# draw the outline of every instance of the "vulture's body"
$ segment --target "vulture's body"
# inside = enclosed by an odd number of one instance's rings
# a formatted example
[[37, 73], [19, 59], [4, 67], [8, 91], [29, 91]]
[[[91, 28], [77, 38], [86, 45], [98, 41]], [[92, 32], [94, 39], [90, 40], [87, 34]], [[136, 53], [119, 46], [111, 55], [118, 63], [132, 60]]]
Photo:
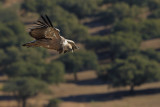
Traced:
[[43, 17], [42, 15], [41, 17], [35, 24], [37, 25], [35, 26], [34, 27], [30, 29], [29, 33], [31, 37], [35, 38], [35, 40], [27, 43], [22, 46], [33, 47], [43, 47], [48, 49], [52, 49], [58, 51], [60, 53], [64, 53], [72, 51], [72, 53], [75, 49], [79, 49], [78, 48], [72, 40], [65, 39], [64, 37], [60, 36], [60, 32], [59, 29], [53, 27], [53, 26], [49, 18], [48, 17], [48, 16]]

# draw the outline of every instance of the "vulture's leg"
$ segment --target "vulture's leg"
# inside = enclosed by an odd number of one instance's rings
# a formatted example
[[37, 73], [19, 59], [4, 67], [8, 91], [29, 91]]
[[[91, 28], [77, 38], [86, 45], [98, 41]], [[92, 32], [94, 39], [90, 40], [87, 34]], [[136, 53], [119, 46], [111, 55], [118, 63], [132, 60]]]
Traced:
[[63, 53], [63, 48], [61, 48], [57, 51], [59, 51], [59, 54]]
[[65, 50], [64, 53], [67, 53], [67, 50]]

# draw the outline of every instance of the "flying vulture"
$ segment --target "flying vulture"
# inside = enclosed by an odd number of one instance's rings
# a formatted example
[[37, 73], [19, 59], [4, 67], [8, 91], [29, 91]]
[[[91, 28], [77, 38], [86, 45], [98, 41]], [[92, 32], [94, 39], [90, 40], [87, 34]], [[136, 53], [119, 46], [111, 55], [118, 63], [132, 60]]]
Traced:
[[76, 49], [78, 49], [78, 48], [75, 43], [74, 41], [63, 38], [65, 37], [60, 36], [60, 30], [54, 27], [51, 22], [48, 16], [47, 15], [43, 16], [41, 14], [41, 16], [34, 24], [36, 25], [31, 28], [30, 27], [29, 35], [35, 39], [34, 41], [29, 42], [25, 44], [23, 44], [23, 46], [32, 47], [41, 47], [49, 49], [51, 49], [55, 50], [59, 52], [59, 54], [68, 52], [72, 52]]

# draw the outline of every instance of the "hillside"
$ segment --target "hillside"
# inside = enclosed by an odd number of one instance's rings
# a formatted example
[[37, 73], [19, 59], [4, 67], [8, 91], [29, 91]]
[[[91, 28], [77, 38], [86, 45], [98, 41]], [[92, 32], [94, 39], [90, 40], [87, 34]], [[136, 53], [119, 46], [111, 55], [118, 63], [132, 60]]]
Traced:
[[155, 38], [157, 39], [147, 40], [142, 42], [140, 47], [142, 50], [149, 49], [155, 49], [159, 50], [160, 48], [160, 38]]
[[[144, 107], [148, 107], [152, 106], [154, 107], [158, 107], [160, 103], [159, 101], [160, 95], [160, 86], [159, 88], [160, 83], [152, 83], [143, 85], [139, 87], [136, 87], [136, 94], [133, 96], [128, 95], [128, 87], [115, 88], [111, 88], [101, 81], [97, 80], [94, 71], [86, 71], [84, 72], [78, 73], [78, 76], [80, 81], [76, 83], [69, 82], [61, 84], [57, 86], [53, 85], [50, 86], [50, 88], [53, 92], [52, 94], [48, 95], [41, 94], [38, 96], [28, 101], [28, 105], [33, 105], [37, 107], [42, 107], [46, 104], [48, 99], [53, 97], [55, 98], [59, 98], [63, 100], [60, 106], [61, 107], [107, 107], [105, 106], [114, 107], [128, 107], [128, 105], [131, 107], [140, 107], [143, 105]], [[0, 107], [16, 107], [17, 103], [12, 98], [9, 94], [0, 92], [1, 97], [0, 100]], [[73, 75], [69, 74], [65, 75], [66, 80], [70, 81], [73, 80]], [[149, 100], [151, 99], [156, 99], [154, 100]]]
[[[18, 103], [14, 95], [19, 95], [19, 90], [23, 89], [21, 94], [26, 94], [27, 107], [46, 107], [50, 99], [60, 99], [61, 101], [59, 107], [143, 107], [159, 107], [160, 89], [160, 52], [159, 54], [160, 46], [160, 18], [159, 14], [160, 10], [160, 2], [155, 0], [136, 1], [124, 0], [122, 2], [115, 0], [89, 0], [85, 1], [65, 0], [40, 0], [40, 2], [33, 0], [5, 0], [4, 4], [1, 3], [0, 14], [0, 38], [1, 36], [0, 45], [1, 49], [0, 50], [0, 107], [17, 107]], [[20, 46], [23, 44], [32, 40], [28, 33], [28, 28], [32, 27], [34, 22], [38, 19], [41, 14], [47, 14], [56, 28], [60, 29], [60, 35], [72, 40], [81, 48], [73, 53], [59, 55], [56, 51], [42, 48], [27, 48]], [[39, 90], [38, 86], [49, 88], [50, 91], [36, 91]], [[155, 4], [154, 8], [149, 4]], [[44, 87], [40, 85], [44, 83]], [[14, 85], [8, 89], [7, 87]], [[34, 81], [29, 81], [33, 79]], [[26, 90], [31, 90], [27, 92]]]

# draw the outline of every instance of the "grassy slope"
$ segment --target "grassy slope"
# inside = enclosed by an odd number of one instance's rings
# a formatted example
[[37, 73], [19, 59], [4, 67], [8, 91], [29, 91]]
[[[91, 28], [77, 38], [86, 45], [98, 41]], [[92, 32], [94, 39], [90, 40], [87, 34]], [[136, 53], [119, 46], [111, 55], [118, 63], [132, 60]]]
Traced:
[[[58, 98], [74, 96], [78, 99], [79, 97], [77, 96], [83, 95], [82, 99], [84, 98], [85, 100], [86, 96], [85, 95], [96, 97], [98, 98], [94, 99], [90, 98], [87, 97], [88, 102], [82, 101], [83, 102], [66, 101], [61, 103], [61, 107], [143, 107], [159, 107], [160, 103], [159, 98], [160, 100], [160, 94], [159, 90], [157, 93], [153, 94], [151, 89], [151, 94], [145, 95], [148, 93], [142, 94], [138, 94], [134, 96], [122, 96], [118, 99], [114, 99], [114, 94], [109, 96], [106, 96], [103, 102], [102, 99], [103, 95], [105, 95], [107, 93], [111, 93], [116, 91], [127, 90], [128, 88], [129, 87], [115, 89], [111, 88], [107, 88], [109, 87], [105, 84], [97, 84], [96, 85], [97, 81], [93, 81], [96, 77], [95, 73], [92, 71], [88, 71], [86, 72], [78, 73], [80, 82], [82, 84], [66, 83], [61, 84], [58, 86], [50, 86], [50, 87], [53, 92], [53, 93], [49, 95], [45, 95], [41, 94], [35, 98], [30, 99], [27, 104], [31, 104], [36, 106], [34, 107], [40, 107], [48, 102], [48, 99], [53, 98], [51, 97]], [[17, 106], [17, 104], [15, 100], [10, 100], [4, 99], [7, 94], [2, 92], [0, 92], [0, 107], [12, 107]], [[136, 90], [146, 89], [153, 88], [160, 88], [160, 82], [158, 83], [154, 83], [142, 85], [141, 87], [137, 87]], [[102, 26], [95, 26], [89, 29], [90, 34], [94, 34], [97, 32], [99, 32], [106, 29], [107, 26]], [[144, 48], [148, 47], [150, 43], [155, 46], [155, 44], [159, 42], [151, 41], [147, 41], [143, 43], [142, 44], [143, 49]], [[65, 78], [70, 81], [73, 79], [73, 75], [66, 74]], [[0, 86], [1, 88], [3, 83], [1, 81]], [[0, 77], [0, 79], [2, 79], [3, 80], [5, 78]], [[160, 41], [159, 39], [156, 39], [156, 41], [158, 40]], [[97, 100], [98, 99], [100, 99], [102, 101]], [[96, 96], [96, 94], [98, 95], [100, 96]], [[87, 20], [90, 21], [90, 19]]]
[[[160, 82], [156, 83], [145, 84], [139, 87], [136, 87], [136, 90], [140, 90], [136, 92], [137, 94], [133, 96], [128, 96], [127, 91], [128, 91], [128, 87], [122, 88], [110, 88], [105, 84], [98, 84], [97, 85], [97, 81], [88, 81], [96, 78], [94, 71], [85, 71], [87, 72], [82, 72], [78, 73], [79, 79], [82, 82], [75, 84], [71, 82], [69, 83], [64, 83], [57, 86], [53, 85], [49, 88], [54, 92], [49, 95], [45, 95], [41, 94], [38, 96], [29, 100], [28, 103], [29, 105], [33, 105], [36, 107], [40, 107], [45, 104], [46, 104], [48, 99], [53, 98], [66, 98], [65, 100], [69, 98], [71, 98], [71, 100], [65, 101], [62, 102], [60, 107], [109, 107], [155, 107], [159, 107], [160, 103], [159, 98], [160, 100]], [[16, 106], [18, 104], [13, 100], [0, 100], [0, 107]], [[70, 74], [66, 74], [65, 78], [68, 80], [72, 80], [74, 75]], [[0, 95], [9, 95], [4, 93], [0, 92]], [[125, 95], [120, 94], [121, 92]], [[101, 83], [100, 80], [98, 83]], [[142, 90], [143, 92], [139, 91]], [[76, 101], [72, 101], [75, 100], [76, 98]], [[83, 97], [78, 97], [81, 96]]]
[[143, 50], [150, 48], [155, 49], [160, 49], [160, 38], [155, 38], [157, 39], [148, 40], [144, 41], [141, 43], [141, 47], [139, 47]]

